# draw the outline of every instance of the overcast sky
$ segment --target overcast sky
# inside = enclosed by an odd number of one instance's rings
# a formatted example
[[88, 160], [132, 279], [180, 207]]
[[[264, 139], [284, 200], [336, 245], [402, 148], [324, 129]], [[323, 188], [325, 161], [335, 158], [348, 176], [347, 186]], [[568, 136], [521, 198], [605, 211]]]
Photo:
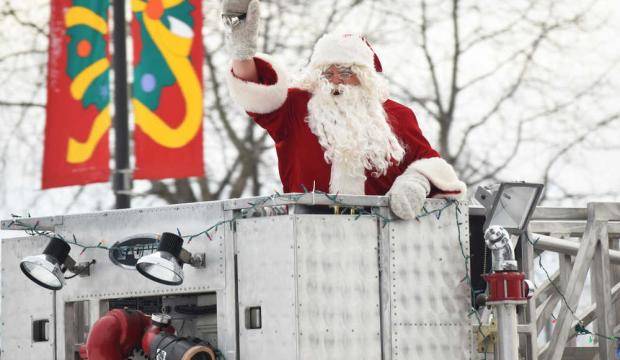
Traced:
[[[107, 184], [89, 185], [78, 194], [76, 187], [40, 191], [40, 178], [44, 121], [44, 111], [39, 108], [25, 110], [2, 107], [0, 113], [3, 125], [0, 131], [0, 145], [2, 149], [0, 164], [0, 218], [9, 218], [11, 213], [37, 216], [94, 211], [112, 208], [114, 200]], [[620, 186], [620, 135], [620, 125], [616, 122], [603, 131], [595, 133], [573, 149], [553, 167], [552, 172], [563, 188], [573, 193], [593, 195], [587, 199], [562, 199], [550, 201], [548, 205], [584, 206], [586, 201], [604, 201], [617, 200]], [[571, 46], [559, 46], [556, 52], [547, 51], [541, 60], [572, 83], [589, 82], [601, 69], [620, 59], [620, 18], [619, 1], [599, 1], [594, 10], [597, 19], [605, 23], [598, 28], [584, 34], [567, 35], [560, 41]], [[571, 128], [549, 128], [540, 123], [529, 131], [537, 135], [516, 157], [514, 163], [502, 173], [505, 179], [539, 181], [545, 157], [550, 154], [550, 143], [556, 148], [579, 133], [581, 124], [585, 129], [595, 117], [618, 108], [620, 87], [616, 87], [613, 93], [606, 93], [601, 102], [590, 101], [585, 108], [576, 109], [573, 113], [580, 117], [579, 122], [567, 121]], [[39, 55], [19, 58], [20, 66], [10, 61], [0, 62], [0, 75], [3, 85], [0, 89], [0, 100], [45, 102], [45, 92], [32, 93], [32, 83], [45, 81], [45, 76], [35, 69], [44, 68], [46, 44], [40, 37], [23, 35], [15, 21], [3, 21], [1, 40], [4, 45], [0, 53], [5, 55], [27, 47], [39, 49]], [[423, 68], [403, 70], [403, 57], [407, 57], [407, 51], [388, 39], [375, 45], [381, 55], [386, 74], [391, 77], [407, 76], [409, 82], [415, 82]], [[491, 133], [487, 131], [477, 134], [480, 151], [501, 152], [504, 142], [509, 142], [513, 134], [502, 130], [502, 123], [497, 123], [496, 132]], [[46, 6], [34, 7], [18, 1], [11, 1], [14, 6], [30, 21], [43, 25], [49, 16]], [[344, 19], [336, 28], [342, 31], [349, 29], [356, 32], [364, 24], [352, 16]], [[274, 154], [266, 161], [273, 165], [273, 174], [265, 180], [270, 184], [265, 188], [278, 188]], [[472, 70], [482, 66], [490, 59], [482, 52], [478, 58], [470, 58], [467, 63]], [[431, 141], [436, 141], [434, 125], [422, 118], [420, 124]], [[164, 204], [161, 200], [152, 198], [134, 199], [134, 206], [150, 206]], [[372, 28], [388, 37], [395, 36], [388, 24], [373, 24]], [[616, 67], [607, 80], [610, 84], [620, 85], [620, 68]], [[207, 20], [216, 21], [213, 2], [205, 2]], [[206, 152], [217, 151], [212, 134], [206, 133]], [[307, 59], [290, 59], [285, 57], [284, 61], [294, 67], [303, 65]], [[533, 96], [522, 103], [541, 101], [539, 96]], [[477, 106], [475, 99], [470, 99], [472, 112]], [[147, 185], [137, 182], [136, 189], [142, 189]], [[497, 19], [487, 19], [492, 24]], [[465, 23], [463, 28], [474, 25]]]

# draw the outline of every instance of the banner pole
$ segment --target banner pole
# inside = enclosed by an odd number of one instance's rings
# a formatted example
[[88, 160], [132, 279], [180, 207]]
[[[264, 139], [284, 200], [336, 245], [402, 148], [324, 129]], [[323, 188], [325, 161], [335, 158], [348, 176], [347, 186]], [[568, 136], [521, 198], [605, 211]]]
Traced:
[[130, 208], [131, 172], [129, 166], [129, 140], [128, 117], [127, 72], [125, 10], [125, 0], [113, 0], [113, 51], [114, 91], [114, 105], [115, 109], [114, 120], [115, 142], [115, 169], [113, 175], [113, 188], [116, 198], [116, 209]]

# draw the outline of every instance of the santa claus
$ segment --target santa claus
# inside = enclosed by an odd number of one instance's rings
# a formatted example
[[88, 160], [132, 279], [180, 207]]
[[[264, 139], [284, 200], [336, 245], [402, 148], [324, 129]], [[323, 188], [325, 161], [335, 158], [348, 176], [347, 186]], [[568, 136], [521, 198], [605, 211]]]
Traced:
[[259, 16], [259, 1], [251, 0], [244, 20], [227, 23], [227, 42], [232, 58], [232, 68], [228, 75], [228, 84], [232, 96], [248, 113], [256, 123], [265, 129], [274, 140], [278, 158], [280, 178], [285, 192], [301, 192], [305, 189], [314, 189], [332, 193], [360, 195], [390, 195], [390, 208], [399, 218], [412, 219], [418, 214], [427, 196], [464, 198], [466, 185], [458, 179], [453, 169], [430, 145], [423, 135], [412, 110], [388, 98], [387, 84], [381, 76], [381, 63], [368, 42], [363, 37], [349, 34], [329, 34], [322, 37], [316, 44], [307, 70], [296, 84], [292, 84], [285, 70], [270, 56], [256, 53]]

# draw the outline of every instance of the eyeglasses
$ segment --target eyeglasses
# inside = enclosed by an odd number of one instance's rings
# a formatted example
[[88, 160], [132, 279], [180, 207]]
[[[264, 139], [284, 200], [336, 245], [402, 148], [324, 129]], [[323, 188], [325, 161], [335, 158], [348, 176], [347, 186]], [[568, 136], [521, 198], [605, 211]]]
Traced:
[[346, 80], [350, 78], [354, 75], [354, 73], [351, 68], [346, 66], [337, 65], [331, 67], [321, 73], [321, 76], [330, 81], [337, 73], [340, 79]]

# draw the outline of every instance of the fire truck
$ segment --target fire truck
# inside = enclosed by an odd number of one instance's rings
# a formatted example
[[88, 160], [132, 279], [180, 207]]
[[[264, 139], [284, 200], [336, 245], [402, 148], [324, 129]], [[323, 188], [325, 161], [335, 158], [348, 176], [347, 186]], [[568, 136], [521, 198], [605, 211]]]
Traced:
[[[23, 229], [29, 236], [2, 240], [1, 352], [5, 359], [142, 359], [146, 354], [154, 359], [366, 359], [471, 358], [472, 340], [470, 285], [465, 280], [469, 266], [468, 205], [430, 199], [424, 208], [428, 215], [408, 222], [391, 218], [386, 197], [348, 196], [331, 197], [325, 194], [301, 194], [229, 200], [140, 209], [116, 210], [86, 214], [4, 220], [3, 229]], [[23, 261], [36, 256], [56, 265], [62, 272], [37, 279], [38, 259]], [[89, 356], [103, 352], [94, 345], [115, 351], [108, 357]], [[172, 255], [175, 265], [168, 268], [161, 253]], [[187, 358], [190, 349], [204, 349]], [[158, 260], [143, 266], [148, 257]]]

